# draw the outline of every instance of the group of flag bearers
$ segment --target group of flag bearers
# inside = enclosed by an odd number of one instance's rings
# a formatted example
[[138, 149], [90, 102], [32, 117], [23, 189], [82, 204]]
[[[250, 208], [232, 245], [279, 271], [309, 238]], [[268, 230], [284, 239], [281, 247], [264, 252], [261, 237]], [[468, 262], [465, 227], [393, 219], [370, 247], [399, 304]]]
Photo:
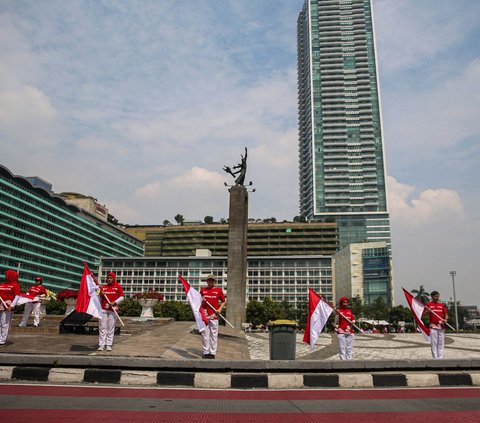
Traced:
[[[112, 351], [116, 320], [123, 324], [118, 314], [118, 306], [124, 299], [124, 293], [113, 272], [108, 273], [105, 285], [101, 285], [84, 262], [84, 268], [81, 280], [75, 311], [99, 318], [99, 340], [98, 351]], [[351, 360], [353, 356], [353, 348], [355, 336], [354, 329], [364, 333], [355, 323], [355, 317], [349, 306], [348, 297], [341, 297], [337, 309], [309, 287], [309, 309], [303, 341], [309, 344], [312, 350], [330, 315], [335, 311], [335, 328], [338, 338], [340, 360]], [[203, 359], [214, 359], [217, 353], [219, 318], [223, 319], [227, 324], [234, 327], [220, 314], [228, 302], [222, 289], [215, 286], [215, 275], [210, 275], [206, 278], [207, 286], [198, 291], [192, 287], [182, 276], [178, 275], [186, 293], [187, 300], [191, 307], [199, 330], [202, 336]], [[18, 281], [18, 271], [8, 269], [5, 273], [5, 282], [0, 284], [0, 347], [5, 344], [9, 333], [14, 306], [25, 304], [25, 311], [19, 326], [25, 326], [32, 311], [34, 315], [34, 326], [38, 327], [40, 320], [40, 300], [48, 294], [43, 286], [41, 277], [35, 278], [35, 283], [25, 294], [21, 293]], [[445, 340], [445, 326], [452, 328], [448, 323], [448, 313], [446, 307], [439, 300], [439, 294], [436, 290], [431, 293], [432, 300], [428, 303], [424, 304], [412, 296], [407, 290], [403, 289], [419, 330], [431, 345], [432, 358], [442, 360]], [[429, 317], [429, 327], [421, 320], [427, 313]]]

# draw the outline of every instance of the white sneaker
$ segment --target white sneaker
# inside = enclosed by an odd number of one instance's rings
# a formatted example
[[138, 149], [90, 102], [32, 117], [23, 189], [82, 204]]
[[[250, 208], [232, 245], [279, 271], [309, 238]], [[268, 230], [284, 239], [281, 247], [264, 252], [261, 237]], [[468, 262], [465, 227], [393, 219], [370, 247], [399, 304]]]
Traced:
[[102, 351], [106, 348], [103, 346], [99, 346], [97, 350], [98, 351]]
[[20, 323], [19, 325], [18, 323], [18, 327], [26, 327], [26, 324], [24, 324]]
[[112, 351], [112, 347], [110, 346], [106, 346], [106, 350], [108, 351]]

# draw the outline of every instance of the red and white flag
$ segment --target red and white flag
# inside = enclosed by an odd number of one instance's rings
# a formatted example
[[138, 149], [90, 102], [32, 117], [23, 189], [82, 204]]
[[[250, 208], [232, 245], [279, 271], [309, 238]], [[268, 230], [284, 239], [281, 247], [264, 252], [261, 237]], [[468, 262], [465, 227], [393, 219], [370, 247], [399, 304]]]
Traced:
[[203, 300], [201, 294], [186, 281], [182, 276], [178, 275], [178, 277], [183, 285], [185, 292], [186, 292], [187, 300], [193, 312], [198, 329], [201, 333], [205, 329], [208, 324], [208, 321], [201, 307]]
[[421, 319], [426, 305], [420, 301], [413, 297], [413, 295], [404, 288], [402, 288], [403, 290], [409, 306], [413, 314], [415, 320], [417, 324], [419, 330], [424, 337], [426, 341], [430, 342], [430, 329], [425, 325]]
[[25, 304], [30, 302], [34, 302], [40, 300], [35, 296], [31, 294], [26, 293], [22, 293], [19, 295], [15, 296], [15, 297], [11, 305], [11, 308]]
[[310, 344], [310, 349], [313, 350], [315, 343], [323, 329], [329, 317], [334, 310], [334, 308], [329, 304], [319, 295], [313, 289], [309, 288], [309, 307], [306, 327], [303, 339], [303, 342]]
[[75, 311], [81, 313], [86, 313], [97, 318], [101, 319], [103, 316], [100, 300], [97, 292], [98, 286], [95, 282], [95, 279], [88, 266], [84, 261], [84, 268], [79, 288]]

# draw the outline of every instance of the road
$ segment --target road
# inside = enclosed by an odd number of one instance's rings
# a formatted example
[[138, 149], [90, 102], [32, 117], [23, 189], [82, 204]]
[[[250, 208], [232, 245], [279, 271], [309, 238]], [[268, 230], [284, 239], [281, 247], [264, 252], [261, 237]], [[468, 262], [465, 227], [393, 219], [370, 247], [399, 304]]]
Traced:
[[480, 421], [480, 388], [391, 389], [357, 390], [220, 390], [136, 388], [85, 386], [66, 386], [38, 384], [0, 384], [0, 412], [4, 421], [21, 423], [66, 422], [70, 423], [101, 422], [156, 422], [181, 423], [210, 422], [221, 423], [246, 422], [291, 423], [348, 421], [371, 423], [427, 421], [460, 423]]

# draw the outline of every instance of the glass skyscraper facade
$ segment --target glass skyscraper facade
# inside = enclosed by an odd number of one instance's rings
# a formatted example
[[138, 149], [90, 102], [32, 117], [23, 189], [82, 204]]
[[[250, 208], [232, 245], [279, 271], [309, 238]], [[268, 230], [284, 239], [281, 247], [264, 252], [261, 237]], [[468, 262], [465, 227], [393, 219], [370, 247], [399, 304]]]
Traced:
[[300, 213], [309, 220], [335, 221], [338, 225], [340, 249], [351, 243], [385, 241], [390, 252], [390, 226], [387, 205], [385, 165], [375, 47], [371, 0], [306, 0], [297, 22], [299, 139]]

